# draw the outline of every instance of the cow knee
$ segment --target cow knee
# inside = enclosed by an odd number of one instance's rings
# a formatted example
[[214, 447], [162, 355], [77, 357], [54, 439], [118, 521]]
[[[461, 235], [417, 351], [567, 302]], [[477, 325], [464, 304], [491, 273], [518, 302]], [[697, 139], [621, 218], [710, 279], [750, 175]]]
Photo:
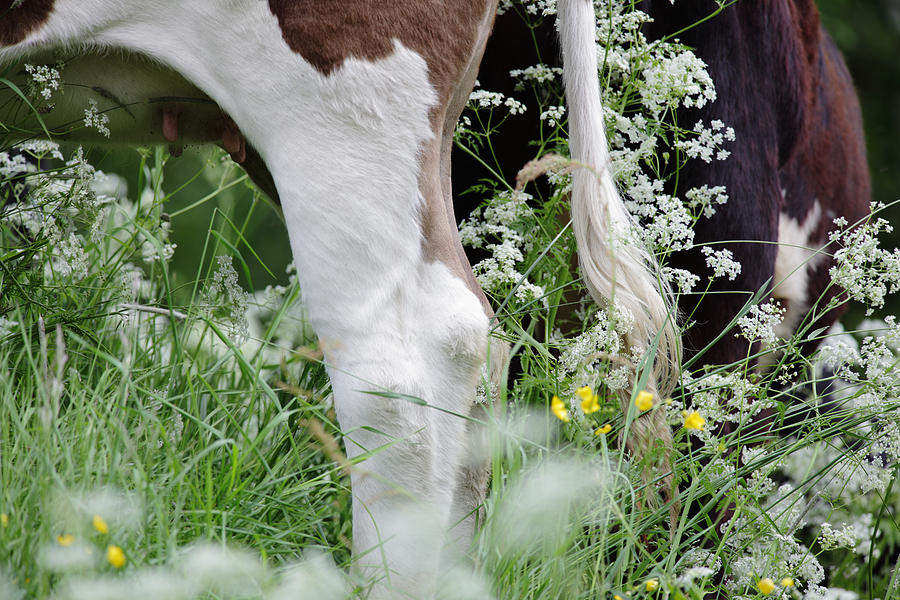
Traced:
[[432, 263], [427, 266], [423, 282], [421, 324], [423, 336], [432, 343], [431, 351], [446, 355], [447, 359], [458, 368], [468, 371], [474, 369], [479, 371], [486, 359], [488, 341], [489, 321], [479, 300], [469, 289], [465, 283], [456, 277], [440, 263]]

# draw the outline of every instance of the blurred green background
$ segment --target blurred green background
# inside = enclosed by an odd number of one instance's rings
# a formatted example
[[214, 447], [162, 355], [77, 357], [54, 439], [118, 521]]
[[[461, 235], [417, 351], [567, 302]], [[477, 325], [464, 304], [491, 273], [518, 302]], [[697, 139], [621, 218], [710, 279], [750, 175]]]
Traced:
[[[248, 267], [244, 284], [256, 289], [286, 281], [285, 268], [291, 259], [287, 235], [277, 209], [269, 202], [256, 199], [252, 188], [244, 182], [237, 183], [201, 204], [183, 212], [185, 208], [206, 197], [221, 184], [242, 175], [220, 153], [210, 149], [187, 149], [182, 157], [170, 159], [165, 170], [165, 190], [173, 196], [166, 206], [166, 212], [174, 215], [172, 240], [177, 244], [174, 261], [177, 276], [185, 283], [202, 274], [206, 266], [200, 262], [211, 224], [222, 221], [223, 216], [244, 229], [243, 235], [249, 240], [259, 259], [250, 254], [234, 232], [225, 236], [241, 250]], [[823, 22], [843, 51], [857, 86], [864, 113], [875, 200], [888, 204], [900, 199], [900, 49], [900, 0], [818, 0]], [[138, 152], [134, 150], [97, 148], [91, 151], [91, 158], [99, 168], [123, 176], [128, 180], [130, 197], [137, 197], [140, 173]], [[893, 222], [900, 223], [900, 207], [893, 207], [888, 214]], [[885, 242], [893, 247], [900, 244], [900, 234]], [[897, 312], [894, 305], [888, 312]], [[212, 259], [207, 255], [205, 264]]]
[[[900, 0], [818, 0], [823, 22], [843, 52], [857, 87], [864, 114], [870, 168], [872, 174], [874, 199], [887, 204], [900, 199]], [[895, 207], [889, 213], [894, 223], [900, 223], [900, 211]], [[892, 245], [898, 245], [900, 237], [895, 236]]]

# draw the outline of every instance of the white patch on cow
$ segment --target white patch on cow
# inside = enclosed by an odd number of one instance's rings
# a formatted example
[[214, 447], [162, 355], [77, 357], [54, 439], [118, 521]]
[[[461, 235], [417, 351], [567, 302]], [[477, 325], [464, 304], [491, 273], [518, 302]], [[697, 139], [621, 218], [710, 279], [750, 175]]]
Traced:
[[[423, 255], [419, 213], [424, 201], [419, 190], [421, 148], [434, 139], [429, 116], [438, 100], [423, 57], [396, 42], [393, 54], [372, 62], [351, 58], [325, 77], [285, 44], [275, 16], [261, 0], [216, 0], [116, 2], [93, 0], [57, 0], [53, 16], [26, 43], [0, 53], [0, 59], [27, 46], [85, 45], [95, 56], [121, 49], [147, 56], [178, 72], [225, 110], [265, 161], [277, 186], [310, 319], [323, 344], [337, 411], [350, 458], [386, 446], [358, 466], [352, 474], [354, 547], [372, 569], [388, 564], [393, 587], [424, 598], [433, 582], [442, 543], [441, 536], [411, 536], [392, 528], [404, 512], [423, 507], [445, 528], [464, 448], [465, 421], [448, 413], [468, 414], [487, 344], [488, 321], [476, 296], [441, 263], [428, 263]], [[369, 391], [401, 393], [417, 397], [446, 412], [401, 399], [372, 395]]]
[[791, 337], [810, 306], [808, 294], [810, 272], [818, 266], [825, 256], [817, 242], [810, 239], [810, 234], [820, 223], [822, 216], [822, 209], [820, 203], [816, 202], [802, 223], [782, 212], [779, 219], [778, 248], [773, 279], [773, 297], [784, 300], [787, 310], [784, 319], [776, 330], [778, 337], [786, 340]]

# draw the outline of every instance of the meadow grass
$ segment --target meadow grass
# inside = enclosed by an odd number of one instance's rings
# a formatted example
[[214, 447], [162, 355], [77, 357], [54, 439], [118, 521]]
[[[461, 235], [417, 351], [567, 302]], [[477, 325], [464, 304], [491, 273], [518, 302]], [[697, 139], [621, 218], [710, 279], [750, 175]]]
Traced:
[[[242, 285], [264, 262], [246, 234], [252, 217], [217, 208], [201, 230], [202, 243], [189, 272], [173, 265], [172, 231], [196, 206], [165, 215], [179, 182], [166, 181], [164, 150], [140, 150], [132, 195], [92, 168], [79, 149], [63, 156], [54, 146], [32, 144], [24, 151], [42, 160], [37, 170], [2, 147], [0, 185], [28, 192], [4, 209], [0, 235], [0, 598], [272, 598], [364, 598], [369, 584], [350, 569], [350, 489], [347, 464], [320, 353], [302, 312], [296, 280], [288, 274], [270, 289], [247, 292]], [[494, 408], [484, 418], [492, 476], [482, 524], [467, 558], [440, 575], [439, 598], [555, 599], [704, 598], [897, 598], [900, 490], [894, 484], [900, 452], [900, 379], [896, 375], [900, 328], [890, 315], [848, 332], [815, 330], [807, 318], [789, 340], [771, 334], [780, 314], [761, 293], [750, 293], [739, 323], [740, 334], [759, 342], [744, 362], [722, 366], [706, 355], [685, 364], [680, 388], [672, 398], [640, 398], [640, 366], [650, 356], [621, 346], [630, 317], [615, 308], [591, 306], [572, 266], [575, 241], [566, 223], [567, 173], [550, 169], [549, 184], [515, 192], [512, 183], [499, 178], [478, 189], [486, 201], [461, 227], [464, 242], [490, 253], [474, 270], [499, 310], [493, 333], [512, 347], [513, 377], [497, 390], [486, 383], [479, 395]], [[613, 151], [619, 178], [634, 199], [657, 188], [646, 170], [654, 136], [683, 151], [678, 161], [709, 151], [727, 160], [728, 133], [724, 123], [712, 145], [698, 148], [700, 133], [672, 126], [672, 103], [710, 98], [699, 65], [692, 66], [698, 92], [656, 89], [641, 95], [646, 78], [605, 71], [614, 130]], [[835, 276], [863, 307], [878, 309], [885, 293], [896, 286], [895, 254], [876, 247], [884, 226], [875, 218], [855, 231], [838, 232], [867, 255], [843, 257]], [[623, 450], [631, 421], [645, 411], [663, 411], [675, 434], [672, 474], [680, 489], [675, 521], [661, 491], [666, 474], [651, 472]], [[725, 191], [697, 190], [682, 203], [638, 204], [640, 213], [659, 226], [645, 231], [660, 257], [691, 244], [689, 226], [720, 202]], [[492, 142], [520, 107], [484, 90], [475, 95], [458, 130], [457, 143], [496, 172]], [[534, 141], [537, 153], [565, 152], [564, 110], [555, 71], [540, 67], [517, 75], [540, 105], [541, 139]], [[610, 3], [604, 39], [635, 64], [664, 64], [684, 48], [646, 44], [630, 3]], [[216, 157], [203, 170], [211, 185], [203, 204], [225, 197], [243, 177]], [[710, 258], [710, 273], [694, 274], [698, 291], [734, 267], [720, 254]], [[799, 354], [801, 341], [824, 337], [823, 350], [814, 358]], [[525, 2], [506, 6], [540, 18], [541, 3]], [[616, 396], [625, 393], [642, 400], [624, 413]], [[754, 417], [769, 410], [771, 427], [762, 429]], [[689, 277], [668, 273], [682, 293]], [[772, 367], [755, 366], [762, 355]]]

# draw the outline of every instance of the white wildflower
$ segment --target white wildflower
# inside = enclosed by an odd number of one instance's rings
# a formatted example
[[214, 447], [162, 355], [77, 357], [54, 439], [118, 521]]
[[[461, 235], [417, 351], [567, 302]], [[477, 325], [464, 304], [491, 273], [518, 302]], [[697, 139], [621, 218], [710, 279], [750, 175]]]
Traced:
[[[873, 309], [882, 307], [888, 294], [896, 292], [900, 287], [900, 250], [887, 251], [879, 247], [878, 235], [891, 233], [894, 229], [887, 221], [879, 218], [861, 225], [855, 229], [835, 231], [829, 234], [830, 240], [843, 246], [834, 254], [835, 265], [829, 271], [832, 281], [843, 288], [851, 298], [867, 306], [867, 315], [872, 313]], [[846, 227], [846, 219], [834, 219], [839, 228]]]
[[108, 127], [109, 121], [109, 117], [104, 113], [100, 113], [98, 107], [97, 102], [93, 99], [89, 99], [90, 106], [84, 110], [84, 125], [89, 128], [95, 128], [101, 134], [109, 139], [111, 133]]
[[783, 319], [786, 311], [777, 301], [773, 300], [763, 304], [751, 306], [747, 314], [737, 320], [741, 333], [735, 334], [736, 338], [741, 336], [751, 342], [760, 341], [766, 345], [772, 345], [777, 341], [776, 329]]
[[713, 120], [710, 124], [710, 128], [706, 128], [702, 121], [698, 121], [694, 127], [694, 137], [676, 141], [675, 146], [691, 158], [699, 158], [708, 164], [714, 159], [718, 160], [724, 160], [731, 154], [721, 146], [727, 141], [735, 141], [735, 133], [732, 127], [726, 127], [720, 120]]
[[501, 93], [497, 92], [492, 92], [480, 89], [476, 89], [471, 92], [469, 99], [469, 103], [478, 108], [492, 108], [501, 106], [505, 100], [505, 96]]
[[652, 64], [643, 70], [644, 81], [639, 91], [645, 108], [652, 114], [658, 114], [667, 109], [674, 109], [680, 104], [688, 108], [694, 107], [701, 108], [717, 98], [713, 82], [706, 69], [706, 64], [690, 50], [683, 49], [679, 52], [657, 57]]
[[687, 294], [691, 292], [700, 279], [699, 276], [695, 275], [689, 271], [686, 270], [667, 267], [662, 268], [662, 277], [666, 282], [674, 283], [679, 293]]
[[702, 214], [705, 218], [710, 218], [716, 214], [715, 205], [723, 205], [727, 203], [728, 197], [725, 186], [720, 186], [708, 187], [706, 184], [698, 188], [693, 188], [684, 193], [687, 200], [686, 204], [689, 206], [695, 215]]
[[517, 266], [525, 260], [525, 255], [531, 248], [535, 232], [535, 214], [528, 204], [529, 195], [524, 193], [512, 194], [508, 192], [503, 192], [492, 198], [488, 205], [473, 211], [468, 219], [461, 224], [459, 230], [462, 243], [470, 247], [483, 248], [491, 252], [491, 256], [472, 267], [477, 280], [487, 292], [502, 295], [517, 284], [516, 295], [518, 299], [538, 299], [544, 295], [543, 288], [524, 278]]
[[740, 263], [734, 260], [732, 252], [727, 249], [723, 249], [715, 251], [710, 246], [705, 246], [700, 250], [706, 257], [706, 262], [708, 267], [713, 270], [713, 278], [727, 276], [729, 280], [735, 280], [741, 271], [741, 267]]
[[520, 84], [526, 82], [537, 84], [545, 84], [559, 79], [562, 74], [562, 69], [558, 67], [551, 67], [542, 63], [536, 65], [530, 66], [524, 69], [516, 69], [509, 72], [510, 76], [519, 80]]
[[546, 121], [550, 126], [554, 127], [562, 123], [565, 113], [565, 106], [550, 106], [548, 109], [541, 113], [540, 118], [542, 121]]
[[44, 100], [48, 100], [52, 97], [53, 93], [59, 89], [60, 83], [60, 73], [57, 68], [46, 65], [37, 65], [25, 64], [24, 67], [26, 72], [30, 77], [37, 91]]
[[681, 575], [676, 580], [679, 585], [685, 586], [693, 584], [695, 581], [710, 577], [714, 574], [713, 570], [707, 567], [690, 567]]
[[509, 110], [510, 114], [515, 115], [523, 114], [527, 109], [526, 105], [515, 99], [511, 97], [505, 98], [504, 104]]
[[227, 310], [228, 316], [226, 323], [230, 334], [240, 343], [246, 340], [249, 330], [247, 319], [248, 305], [250, 297], [248, 293], [241, 288], [238, 282], [238, 275], [232, 265], [232, 256], [217, 256], [218, 267], [214, 274], [212, 279], [205, 292], [206, 301], [211, 309], [221, 307]]

